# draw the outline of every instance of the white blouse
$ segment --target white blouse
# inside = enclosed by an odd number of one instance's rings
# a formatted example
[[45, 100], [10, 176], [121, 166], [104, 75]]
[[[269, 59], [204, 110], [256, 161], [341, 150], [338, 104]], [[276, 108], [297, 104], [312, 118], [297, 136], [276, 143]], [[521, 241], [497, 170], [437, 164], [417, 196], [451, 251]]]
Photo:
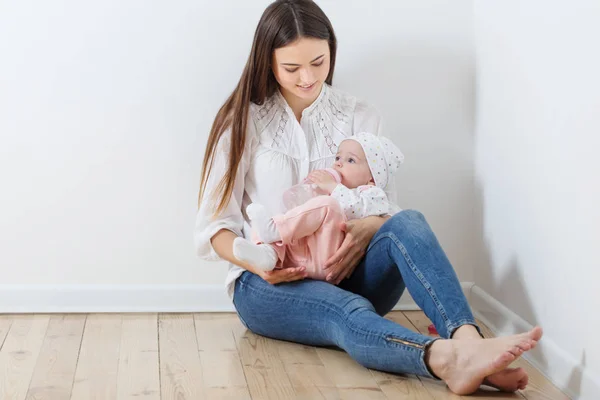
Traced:
[[[273, 215], [285, 212], [282, 195], [285, 190], [298, 183], [312, 171], [332, 166], [339, 143], [345, 138], [359, 132], [381, 133], [381, 118], [374, 108], [350, 95], [324, 84], [319, 96], [310, 107], [305, 109], [299, 123], [279, 90], [262, 105], [251, 104], [245, 148], [237, 173], [231, 198], [226, 208], [216, 219], [213, 215], [214, 203], [211, 199], [215, 188], [227, 169], [229, 148], [230, 132], [225, 132], [218, 144], [211, 173], [208, 179], [204, 197], [198, 210], [194, 234], [195, 246], [199, 257], [205, 260], [221, 260], [209, 241], [221, 228], [230, 230], [239, 236], [250, 237], [250, 227], [245, 211], [246, 207], [253, 202], [261, 203]], [[246, 270], [231, 263], [226, 280], [226, 292], [233, 299], [235, 280]], [[393, 211], [399, 210], [395, 203], [394, 184], [385, 190]]]

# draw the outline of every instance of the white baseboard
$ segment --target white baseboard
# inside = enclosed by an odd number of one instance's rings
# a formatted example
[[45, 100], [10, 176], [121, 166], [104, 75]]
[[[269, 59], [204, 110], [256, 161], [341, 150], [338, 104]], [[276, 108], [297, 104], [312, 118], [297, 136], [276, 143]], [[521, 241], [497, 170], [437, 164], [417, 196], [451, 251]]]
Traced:
[[[221, 312], [234, 311], [233, 305], [226, 293], [224, 284], [214, 285], [0, 285], [0, 313], [100, 313], [161, 312]], [[398, 310], [420, 310], [407, 292], [393, 309]], [[463, 290], [467, 296], [472, 283], [462, 283]]]
[[[600, 388], [600, 382], [595, 378], [570, 355], [561, 348], [546, 334], [535, 349], [523, 356], [548, 378], [552, 382], [572, 399], [590, 400], [599, 398]], [[474, 285], [471, 289], [469, 300], [475, 316], [488, 326], [496, 335], [509, 335], [526, 331], [534, 328], [518, 315], [498, 301], [478, 286]]]
[[0, 285], [0, 313], [97, 313], [164, 312], [219, 312], [234, 311], [233, 305], [226, 293], [224, 285], [216, 285]]

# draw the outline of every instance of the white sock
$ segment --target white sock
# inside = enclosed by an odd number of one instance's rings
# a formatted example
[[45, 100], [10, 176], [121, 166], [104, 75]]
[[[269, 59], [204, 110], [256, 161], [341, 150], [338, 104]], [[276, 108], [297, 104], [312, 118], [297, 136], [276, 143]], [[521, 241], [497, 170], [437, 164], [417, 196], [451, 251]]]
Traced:
[[275, 250], [269, 244], [263, 244], [257, 245], [246, 239], [240, 237], [234, 238], [233, 251], [235, 257], [240, 260], [246, 262], [255, 267], [265, 271], [269, 271], [274, 269], [278, 260], [278, 256]]
[[251, 222], [251, 226], [258, 234], [262, 242], [267, 243], [273, 243], [281, 240], [281, 237], [272, 218], [269, 215], [264, 207], [257, 203], [251, 203], [246, 209], [246, 213]]

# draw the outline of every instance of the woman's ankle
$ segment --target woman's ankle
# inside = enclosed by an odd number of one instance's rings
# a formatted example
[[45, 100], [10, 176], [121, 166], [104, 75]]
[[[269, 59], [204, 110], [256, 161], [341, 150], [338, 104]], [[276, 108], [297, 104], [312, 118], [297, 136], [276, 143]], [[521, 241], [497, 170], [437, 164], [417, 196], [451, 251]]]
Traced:
[[451, 340], [439, 339], [429, 345], [426, 351], [425, 358], [425, 363], [430, 372], [436, 378], [442, 380], [452, 353], [451, 351], [452, 347]]
[[451, 335], [451, 339], [482, 339], [482, 336], [474, 325], [466, 324], [456, 329]]

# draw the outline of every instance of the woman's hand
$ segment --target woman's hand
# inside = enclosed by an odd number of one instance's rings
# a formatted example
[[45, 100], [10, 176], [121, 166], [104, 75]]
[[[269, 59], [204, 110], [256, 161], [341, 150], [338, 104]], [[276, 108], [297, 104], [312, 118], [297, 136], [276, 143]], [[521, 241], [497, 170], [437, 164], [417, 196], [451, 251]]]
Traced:
[[257, 274], [263, 279], [267, 282], [271, 284], [276, 284], [284, 282], [290, 282], [303, 279], [307, 276], [305, 267], [299, 267], [295, 268], [290, 268], [276, 269], [269, 271], [256, 270], [255, 274]]
[[315, 170], [310, 173], [307, 178], [315, 184], [320, 188], [325, 191], [329, 194], [331, 194], [338, 184], [332, 176], [332, 175], [324, 170]]
[[375, 216], [357, 220], [351, 220], [340, 226], [346, 233], [345, 239], [338, 250], [325, 264], [324, 269], [329, 272], [325, 279], [329, 282], [337, 285], [344, 279], [350, 277], [365, 254], [370, 241], [375, 234], [387, 219]]

